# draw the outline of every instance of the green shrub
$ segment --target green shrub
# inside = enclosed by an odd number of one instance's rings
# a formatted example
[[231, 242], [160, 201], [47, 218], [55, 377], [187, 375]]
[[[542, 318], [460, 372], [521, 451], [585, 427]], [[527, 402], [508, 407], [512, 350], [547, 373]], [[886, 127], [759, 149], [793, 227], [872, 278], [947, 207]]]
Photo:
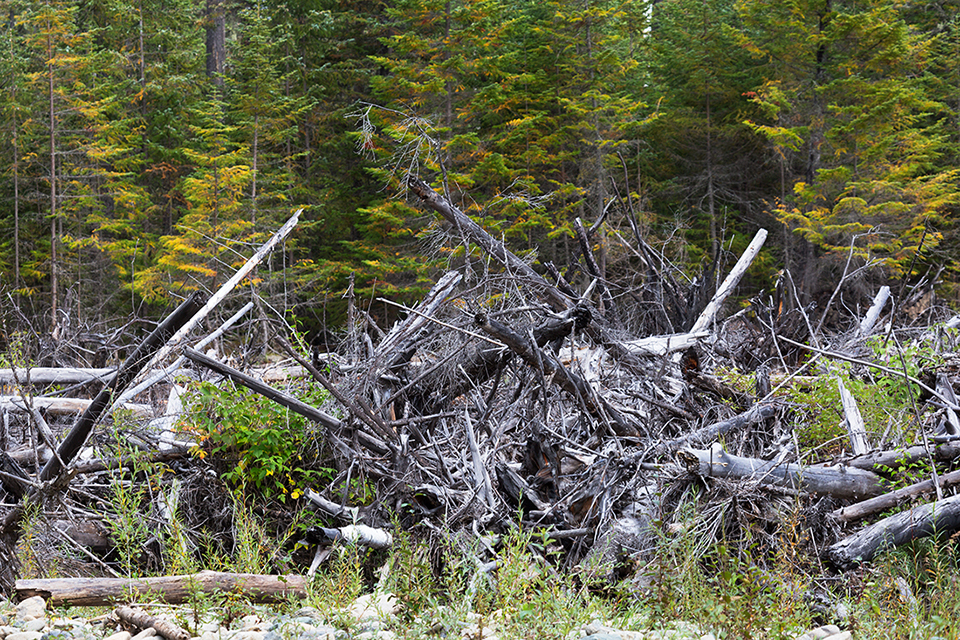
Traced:
[[[181, 430], [189, 433], [199, 442], [193, 453], [202, 458], [210, 455], [220, 470], [221, 478], [236, 489], [255, 488], [266, 500], [274, 499], [284, 502], [289, 498], [298, 499], [306, 486], [329, 482], [334, 471], [321, 465], [322, 441], [306, 418], [283, 407], [264, 397], [228, 383], [219, 387], [207, 381], [192, 386], [188, 393], [186, 403], [187, 411], [180, 425]], [[308, 404], [320, 405], [326, 393], [311, 387], [302, 399]]]

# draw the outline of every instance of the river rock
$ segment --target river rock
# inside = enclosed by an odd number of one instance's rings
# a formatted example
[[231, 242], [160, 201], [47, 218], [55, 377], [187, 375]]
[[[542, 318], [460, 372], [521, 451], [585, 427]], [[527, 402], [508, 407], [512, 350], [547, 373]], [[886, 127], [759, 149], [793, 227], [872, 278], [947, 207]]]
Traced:
[[16, 609], [17, 612], [16, 617], [18, 622], [25, 622], [37, 619], [44, 618], [46, 614], [46, 603], [42, 596], [34, 596], [24, 600], [17, 604]]

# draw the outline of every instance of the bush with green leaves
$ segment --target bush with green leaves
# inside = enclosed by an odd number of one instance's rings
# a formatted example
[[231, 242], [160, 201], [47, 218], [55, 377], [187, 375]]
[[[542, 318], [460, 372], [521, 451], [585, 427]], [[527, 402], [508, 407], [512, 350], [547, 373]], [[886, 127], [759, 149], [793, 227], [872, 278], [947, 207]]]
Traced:
[[[218, 386], [209, 382], [202, 382], [190, 386], [186, 402], [187, 411], [180, 424], [181, 430], [189, 433], [199, 442], [192, 453], [201, 458], [209, 456], [219, 470], [221, 478], [236, 489], [254, 489], [266, 499], [283, 501], [300, 497], [306, 487], [328, 482], [334, 473], [322, 464], [323, 441], [320, 435], [306, 418], [246, 389], [227, 383]], [[325, 391], [310, 386], [300, 399], [315, 406], [322, 404], [326, 396]]]

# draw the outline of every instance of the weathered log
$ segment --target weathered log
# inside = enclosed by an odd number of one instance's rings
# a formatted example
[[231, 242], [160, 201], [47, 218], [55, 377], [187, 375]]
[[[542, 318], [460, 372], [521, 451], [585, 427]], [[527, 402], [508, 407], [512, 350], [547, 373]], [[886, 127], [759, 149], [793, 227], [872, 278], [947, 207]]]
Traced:
[[858, 329], [858, 336], [862, 338], [871, 335], [882, 310], [890, 296], [890, 288], [887, 286], [882, 286], [875, 297], [872, 304], [862, 320]]
[[0, 368], [0, 384], [11, 385], [19, 384], [32, 386], [62, 384], [81, 384], [95, 381], [106, 384], [116, 372], [116, 368], [88, 368], [66, 367], [38, 367], [34, 368]]
[[721, 435], [755, 425], [776, 415], [779, 409], [775, 404], [764, 403], [755, 405], [745, 412], [729, 419], [711, 424], [674, 440], [662, 444], [657, 447], [658, 454], [671, 453], [691, 444], [702, 444], [713, 441]]
[[644, 355], [663, 356], [673, 352], [684, 350], [695, 345], [702, 339], [709, 336], [709, 332], [702, 331], [695, 333], [689, 333], [655, 336], [624, 342], [623, 346], [629, 351], [638, 355]]
[[199, 593], [211, 594], [221, 592], [242, 594], [253, 602], [264, 603], [281, 601], [291, 596], [306, 597], [306, 582], [303, 577], [295, 575], [265, 575], [204, 571], [195, 574], [134, 579], [114, 578], [62, 578], [17, 580], [14, 588], [19, 600], [39, 595], [47, 601], [48, 606], [107, 606], [120, 602], [143, 598], [158, 599], [170, 604], [182, 604]]
[[960, 494], [951, 497], [919, 506], [881, 520], [830, 546], [826, 552], [826, 557], [836, 566], [842, 569], [848, 569], [872, 560], [883, 550], [891, 549], [916, 539], [939, 533], [960, 529]]
[[190, 640], [191, 633], [170, 621], [155, 617], [148, 614], [145, 611], [130, 607], [124, 606], [116, 608], [115, 613], [124, 623], [140, 629], [152, 628], [156, 630], [158, 634], [169, 640]]
[[840, 460], [845, 465], [866, 470], [874, 470], [880, 472], [886, 472], [897, 469], [901, 466], [908, 466], [922, 459], [927, 461], [932, 457], [934, 461], [945, 462], [960, 458], [960, 443], [943, 443], [929, 448], [923, 445], [919, 445], [898, 449], [874, 452], [864, 455]]
[[[30, 397], [29, 402], [35, 408], [52, 415], [67, 416], [81, 414], [89, 408], [93, 402], [91, 399], [75, 398], [44, 397]], [[28, 412], [28, 401], [20, 395], [0, 396], [0, 410], [6, 410], [22, 412]], [[143, 417], [153, 417], [153, 407], [147, 404], [125, 403], [120, 408], [131, 412], [134, 416]]]
[[781, 463], [737, 456], [724, 451], [720, 443], [716, 443], [708, 450], [684, 449], [676, 454], [687, 466], [689, 470], [703, 477], [717, 477], [731, 479], [750, 479], [766, 485], [779, 486], [816, 494], [829, 495], [842, 499], [859, 499], [880, 495], [883, 491], [880, 477], [871, 472], [839, 465], [832, 467], [805, 467], [792, 463]]
[[[921, 495], [929, 493], [936, 494], [936, 486], [931, 478], [924, 481], [913, 484], [906, 487], [837, 509], [830, 514], [841, 522], [846, 523], [862, 519], [883, 511], [895, 508], [904, 502]], [[960, 471], [955, 471], [937, 476], [941, 488], [953, 485], [960, 484]]]
[[625, 417], [596, 392], [579, 376], [562, 365], [553, 354], [541, 350], [506, 326], [490, 318], [486, 314], [480, 313], [475, 316], [475, 323], [487, 333], [508, 345], [511, 350], [522, 358], [527, 365], [537, 369], [542, 368], [545, 375], [552, 378], [553, 382], [576, 399], [580, 400], [589, 413], [600, 422], [605, 424], [608, 420], [616, 435], [633, 436], [638, 434], [636, 428], [627, 421]]

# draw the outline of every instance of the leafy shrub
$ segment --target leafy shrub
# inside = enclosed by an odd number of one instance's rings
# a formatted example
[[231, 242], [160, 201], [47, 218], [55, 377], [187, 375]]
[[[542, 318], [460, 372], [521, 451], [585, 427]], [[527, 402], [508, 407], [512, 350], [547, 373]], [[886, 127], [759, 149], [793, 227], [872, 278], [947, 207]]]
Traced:
[[[237, 489], [254, 487], [266, 498], [285, 502], [287, 498], [299, 498], [305, 486], [329, 481], [334, 471], [320, 465], [321, 442], [306, 418], [246, 389], [225, 383], [221, 388], [207, 381], [193, 385], [189, 390], [186, 402], [188, 409], [180, 425], [181, 430], [191, 433], [198, 443], [193, 453], [199, 457], [213, 456], [220, 469], [220, 477]], [[325, 397], [325, 392], [310, 388], [301, 400], [309, 404], [320, 405]]]

